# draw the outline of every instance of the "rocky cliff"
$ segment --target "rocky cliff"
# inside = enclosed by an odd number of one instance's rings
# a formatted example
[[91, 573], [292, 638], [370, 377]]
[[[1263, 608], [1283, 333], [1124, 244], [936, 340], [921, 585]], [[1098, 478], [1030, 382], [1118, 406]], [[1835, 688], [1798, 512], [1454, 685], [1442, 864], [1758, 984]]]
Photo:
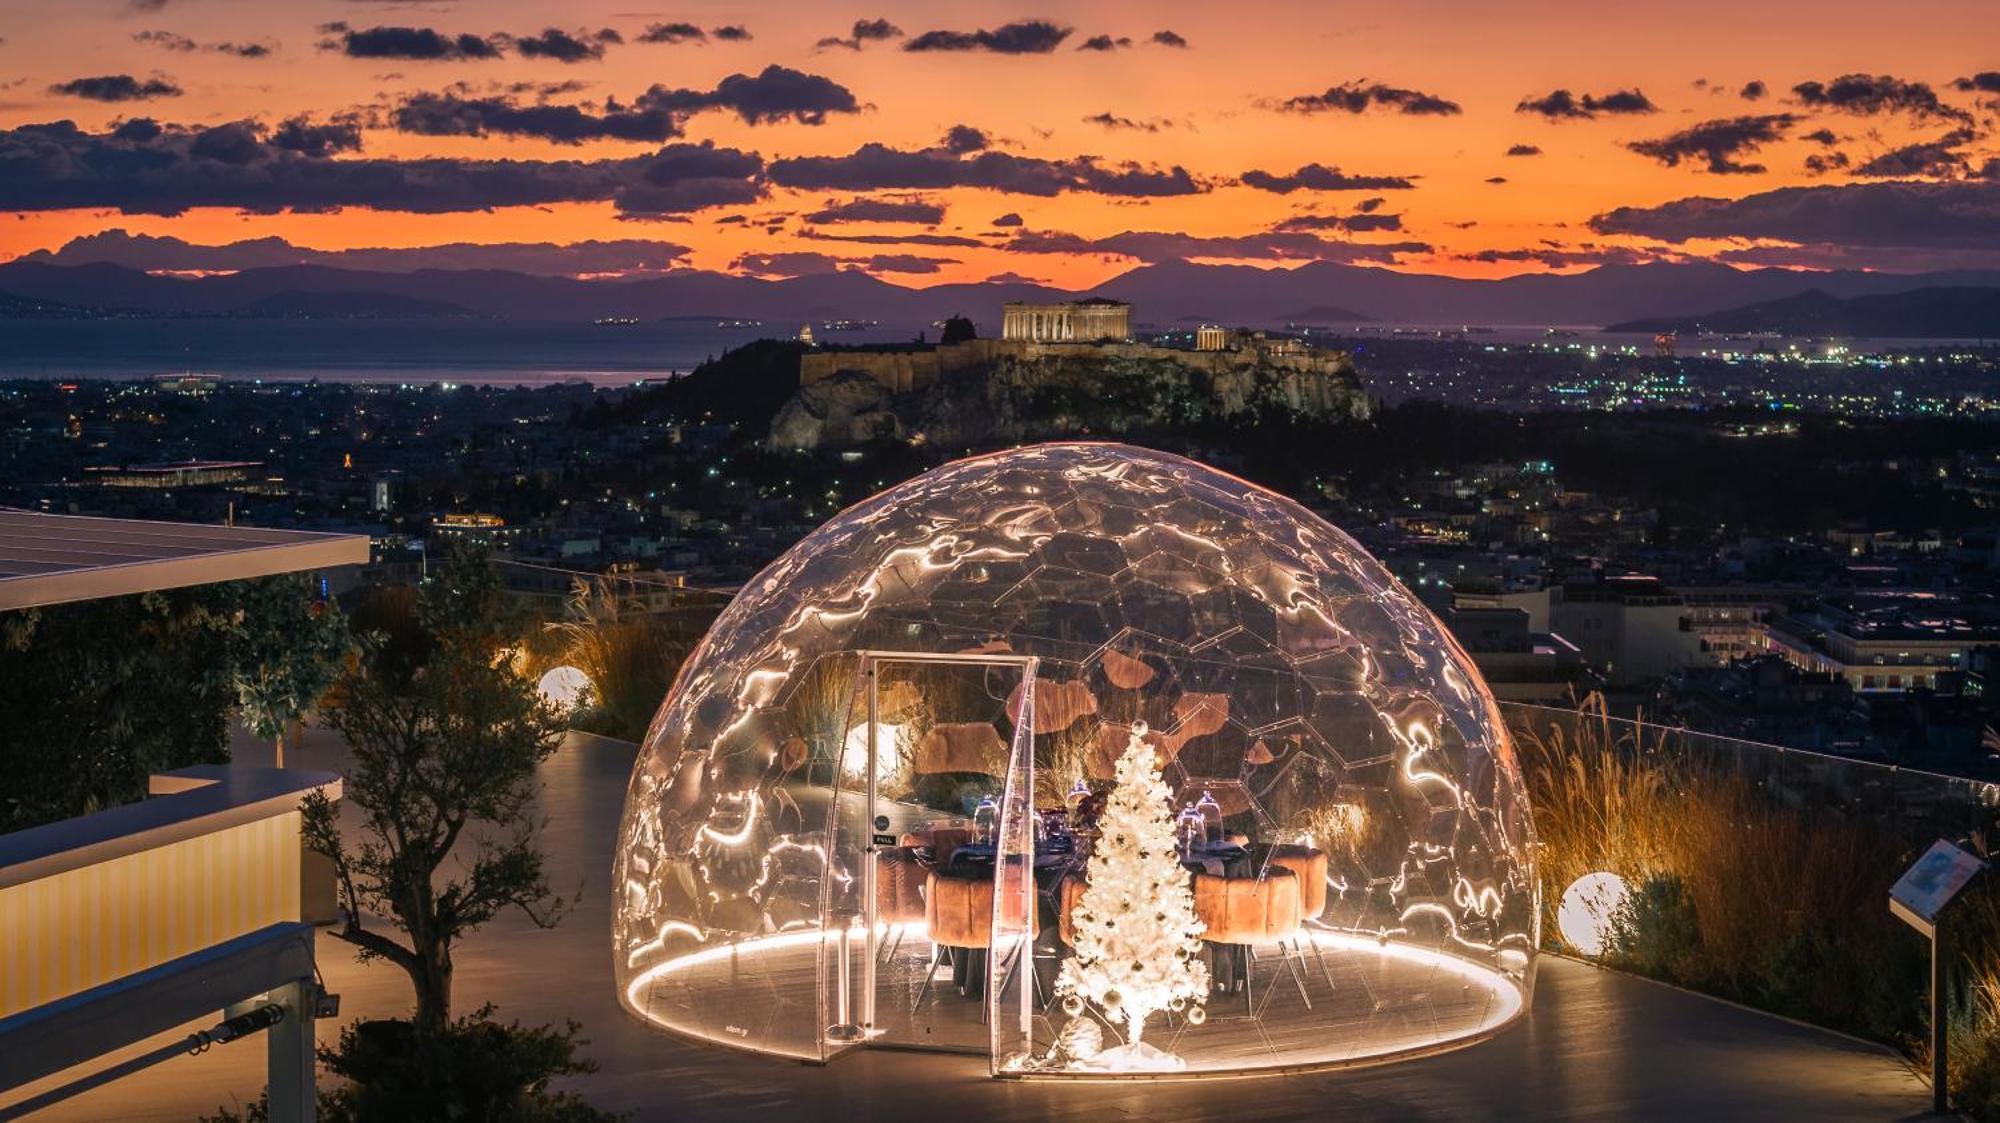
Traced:
[[800, 388], [775, 416], [768, 443], [777, 450], [836, 448], [885, 437], [918, 440], [946, 446], [971, 446], [1081, 434], [1113, 435], [1135, 430], [1276, 411], [1331, 418], [1365, 418], [1369, 401], [1346, 353], [1309, 349], [1289, 341], [1259, 341], [1225, 351], [1195, 352], [1133, 344], [1046, 344], [978, 340], [925, 352], [915, 364], [896, 354], [806, 355]]

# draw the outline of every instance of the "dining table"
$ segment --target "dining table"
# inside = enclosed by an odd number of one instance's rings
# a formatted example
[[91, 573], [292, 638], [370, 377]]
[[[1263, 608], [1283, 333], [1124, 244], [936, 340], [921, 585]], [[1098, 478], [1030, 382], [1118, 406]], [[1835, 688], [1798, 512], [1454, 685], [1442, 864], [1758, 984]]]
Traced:
[[[1053, 952], [1061, 944], [1056, 934], [1057, 888], [1063, 875], [1080, 865], [1081, 857], [1071, 838], [1051, 835], [1038, 840], [1034, 860], [1034, 876], [1036, 881], [1038, 930], [1034, 941], [1039, 954], [1046, 946]], [[975, 842], [959, 845], [939, 872], [940, 876], [986, 879], [994, 878], [998, 855], [997, 845], [991, 842]], [[983, 995], [986, 971], [985, 949], [953, 949], [950, 955], [954, 985], [969, 998]], [[1040, 983], [1045, 994], [1053, 981], [1052, 970], [1042, 962], [1050, 957], [1037, 954], [1036, 971], [1045, 976]]]
[[[1037, 970], [1052, 975], [1057, 962], [1066, 951], [1058, 935], [1059, 884], [1063, 876], [1081, 868], [1086, 861], [1069, 836], [1050, 835], [1038, 840], [1033, 863], [1038, 897]], [[1257, 871], [1252, 849], [1234, 841], [1196, 843], [1179, 851], [1182, 866], [1192, 875], [1198, 873], [1231, 878], [1256, 877]], [[977, 879], [994, 877], [999, 850], [993, 842], [969, 842], [955, 848], [939, 875]], [[1241, 945], [1210, 943], [1212, 985], [1219, 994], [1237, 991], [1248, 977], [1248, 948]], [[954, 986], [969, 998], [983, 995], [986, 957], [982, 949], [954, 949], [950, 954]], [[1053, 978], [1042, 979], [1045, 994]]]
[[[1246, 846], [1230, 841], [1213, 841], [1193, 844], [1182, 850], [1182, 865], [1193, 874], [1203, 873], [1223, 878], [1251, 878], [1258, 874], [1252, 851]], [[1218, 994], [1234, 993], [1247, 984], [1249, 947], [1243, 945], [1205, 941], [1211, 951], [1211, 989]]]

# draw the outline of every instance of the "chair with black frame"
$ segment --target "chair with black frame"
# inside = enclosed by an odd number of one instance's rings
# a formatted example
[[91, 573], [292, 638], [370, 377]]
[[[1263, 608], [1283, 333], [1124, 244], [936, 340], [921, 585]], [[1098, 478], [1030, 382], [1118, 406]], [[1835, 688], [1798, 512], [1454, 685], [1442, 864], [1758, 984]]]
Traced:
[[952, 973], [962, 992], [975, 996], [984, 980], [984, 971], [973, 970], [975, 959], [983, 959], [994, 935], [994, 882], [991, 877], [951, 877], [933, 870], [924, 884], [924, 927], [930, 931], [930, 967], [924, 968], [924, 982], [910, 1008], [913, 1012], [923, 1006], [931, 984], [946, 961], [952, 962]]
[[1246, 1014], [1259, 1019], [1276, 992], [1276, 981], [1269, 985], [1262, 1002], [1256, 1001], [1249, 969], [1255, 958], [1255, 945], [1275, 943], [1285, 950], [1285, 963], [1308, 1010], [1312, 1007], [1303, 980], [1287, 944], [1296, 937], [1301, 924], [1299, 879], [1290, 869], [1274, 865], [1257, 877], [1230, 877], [1198, 872], [1193, 875], [1196, 913], [1206, 927], [1202, 938], [1210, 947], [1212, 961], [1221, 952], [1244, 948], [1244, 955], [1237, 961], [1243, 969], [1242, 985]]
[[1335, 982], [1318, 943], [1307, 930], [1308, 926], [1317, 923], [1327, 907], [1329, 859], [1324, 851], [1309, 846], [1278, 844], [1259, 848], [1259, 865], [1267, 870], [1274, 867], [1289, 869], [1297, 877], [1300, 890], [1301, 924], [1289, 942], [1303, 960], [1304, 949], [1309, 947], [1331, 991], [1335, 989]]

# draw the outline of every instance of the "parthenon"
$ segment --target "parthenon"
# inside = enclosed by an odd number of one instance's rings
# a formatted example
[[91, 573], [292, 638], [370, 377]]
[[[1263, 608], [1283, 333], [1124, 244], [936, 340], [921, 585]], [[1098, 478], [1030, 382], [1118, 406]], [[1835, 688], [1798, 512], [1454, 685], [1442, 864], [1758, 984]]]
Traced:
[[1105, 339], [1123, 340], [1130, 338], [1130, 304], [1104, 298], [1087, 298], [1081, 300], [1058, 303], [1038, 304], [1011, 302], [1004, 305], [1002, 339], [1038, 342], [1092, 342]]

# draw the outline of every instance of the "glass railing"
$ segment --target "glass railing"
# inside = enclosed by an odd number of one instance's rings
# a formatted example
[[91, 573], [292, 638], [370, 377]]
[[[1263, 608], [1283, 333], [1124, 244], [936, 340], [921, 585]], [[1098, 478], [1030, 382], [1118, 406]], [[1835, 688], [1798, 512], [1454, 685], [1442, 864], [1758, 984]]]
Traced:
[[1503, 701], [1499, 706], [1525, 758], [1559, 731], [1568, 746], [1589, 749], [1600, 743], [1617, 750], [1622, 758], [1650, 764], [1675, 774], [1713, 772], [1738, 777], [1758, 787], [1777, 808], [1863, 823], [1888, 836], [1921, 848], [1944, 836], [1958, 841], [1976, 835], [1994, 836], [2000, 824], [2000, 784], [1607, 715], [1588, 707], [1576, 709]]
[[[1942, 837], [1983, 851], [2000, 826], [2000, 785], [1612, 717], [1592, 703], [1574, 710], [1510, 703], [1500, 707], [1515, 742], [1535, 815], [1546, 946], [1818, 1024], [1913, 1049], [1927, 1034], [1928, 942], [1888, 911], [1889, 887], [1923, 850]], [[1954, 1050], [1959, 1056], [1993, 1056], [2000, 1033], [2000, 894], [1978, 886], [1948, 914], [1953, 1036], [1983, 1039]]]

